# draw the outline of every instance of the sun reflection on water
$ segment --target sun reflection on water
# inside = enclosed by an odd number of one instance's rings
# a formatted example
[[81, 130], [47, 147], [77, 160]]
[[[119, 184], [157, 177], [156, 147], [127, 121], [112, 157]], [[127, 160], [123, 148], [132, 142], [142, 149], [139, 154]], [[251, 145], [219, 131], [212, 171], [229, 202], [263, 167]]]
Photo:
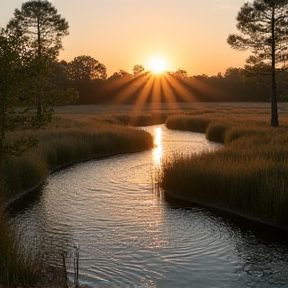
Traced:
[[153, 156], [154, 162], [156, 166], [160, 166], [161, 162], [162, 154], [162, 129], [161, 127], [157, 127], [156, 129], [155, 127], [155, 134], [154, 143], [156, 146], [156, 147], [153, 152]]

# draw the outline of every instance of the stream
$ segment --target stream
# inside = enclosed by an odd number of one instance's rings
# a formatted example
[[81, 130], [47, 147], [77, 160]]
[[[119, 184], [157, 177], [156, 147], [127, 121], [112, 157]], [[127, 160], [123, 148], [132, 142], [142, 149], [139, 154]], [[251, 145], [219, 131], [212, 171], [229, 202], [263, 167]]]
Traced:
[[54, 265], [61, 265], [61, 252], [65, 252], [69, 278], [73, 280], [74, 268], [75, 247], [79, 245], [79, 282], [93, 286], [133, 288], [155, 287], [159, 288], [224, 287], [288, 287], [288, 245], [287, 238], [277, 232], [271, 232], [259, 226], [254, 228], [240, 220], [236, 221], [219, 213], [188, 203], [181, 203], [168, 197], [155, 183], [163, 159], [171, 157], [176, 153], [186, 154], [207, 152], [219, 149], [222, 145], [207, 141], [204, 134], [169, 130], [163, 125], [142, 128], [155, 135], [155, 148], [147, 151], [80, 163], [50, 175], [40, 192], [28, 195], [10, 209], [10, 221], [20, 235], [23, 248], [29, 251], [41, 251], [41, 256]]

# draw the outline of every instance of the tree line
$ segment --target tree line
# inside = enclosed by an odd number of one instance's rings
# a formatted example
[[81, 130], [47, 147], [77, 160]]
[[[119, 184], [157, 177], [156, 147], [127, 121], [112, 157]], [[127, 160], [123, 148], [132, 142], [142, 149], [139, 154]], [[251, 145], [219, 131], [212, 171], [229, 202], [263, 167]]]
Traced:
[[[176, 71], [167, 71], [162, 74], [155, 75], [150, 71], [146, 71], [142, 65], [135, 65], [131, 73], [124, 70], [120, 70], [107, 77], [105, 65], [99, 62], [90, 56], [80, 56], [69, 62], [62, 61], [58, 63], [58, 74], [56, 78], [61, 87], [73, 87], [80, 93], [74, 104], [89, 104], [121, 102], [131, 104], [136, 103], [139, 97], [145, 97], [144, 102], [185, 102], [206, 101], [269, 102], [271, 97], [270, 78], [270, 70], [269, 65], [262, 64], [252, 67], [238, 68], [230, 67], [223, 73], [219, 72], [216, 76], [198, 75], [190, 76], [183, 68]], [[288, 73], [285, 69], [277, 72], [276, 80], [278, 85], [278, 97], [279, 101], [287, 101], [288, 93]], [[143, 90], [146, 89], [147, 96], [143, 96]], [[157, 85], [161, 87], [158, 89], [152, 89]]]

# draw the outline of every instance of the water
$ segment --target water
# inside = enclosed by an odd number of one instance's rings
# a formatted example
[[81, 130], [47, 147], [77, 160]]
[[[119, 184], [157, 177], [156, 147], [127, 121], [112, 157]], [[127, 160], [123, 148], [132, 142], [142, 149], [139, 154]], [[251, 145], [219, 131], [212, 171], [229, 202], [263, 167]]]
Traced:
[[253, 229], [248, 228], [220, 214], [198, 207], [169, 200], [163, 191], [155, 189], [155, 176], [162, 160], [175, 153], [198, 153], [219, 148], [218, 144], [206, 141], [204, 134], [170, 131], [163, 126], [152, 126], [144, 128], [156, 135], [157, 148], [149, 151], [82, 163], [61, 171], [50, 176], [41, 192], [26, 198], [25, 202], [11, 210], [11, 222], [20, 233], [27, 250], [34, 244], [40, 246], [44, 257], [54, 265], [60, 265], [59, 259], [63, 249], [66, 253], [69, 276], [73, 280], [73, 258], [75, 254], [75, 245], [80, 245], [80, 282], [95, 286], [106, 284], [111, 286], [140, 288], [149, 287], [165, 288], [220, 287], [288, 287], [288, 247], [286, 239], [270, 233], [269, 238]]

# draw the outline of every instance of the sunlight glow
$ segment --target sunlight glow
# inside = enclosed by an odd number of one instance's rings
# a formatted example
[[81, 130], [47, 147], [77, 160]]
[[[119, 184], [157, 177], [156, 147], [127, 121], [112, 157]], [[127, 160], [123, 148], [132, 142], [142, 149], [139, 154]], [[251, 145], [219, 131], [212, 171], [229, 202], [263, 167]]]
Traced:
[[151, 59], [149, 63], [149, 70], [151, 70], [153, 74], [159, 74], [165, 72], [167, 69], [167, 63], [163, 58], [157, 57], [155, 57]]
[[154, 142], [156, 146], [156, 147], [153, 152], [154, 161], [157, 166], [159, 166], [161, 164], [162, 152], [162, 131], [161, 127], [159, 127], [155, 129], [155, 137]]

